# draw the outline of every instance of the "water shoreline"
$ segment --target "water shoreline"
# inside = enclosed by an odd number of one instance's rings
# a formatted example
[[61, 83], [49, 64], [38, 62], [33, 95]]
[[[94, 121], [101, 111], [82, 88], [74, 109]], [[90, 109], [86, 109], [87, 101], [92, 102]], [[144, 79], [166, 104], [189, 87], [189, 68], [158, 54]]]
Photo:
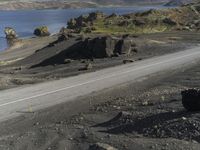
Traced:
[[[0, 47], [0, 51], [3, 51], [8, 48], [6, 43], [6, 39], [3, 39], [4, 35], [3, 30], [4, 27], [10, 26], [15, 29], [20, 38], [30, 38], [34, 36], [33, 33], [34, 29], [39, 26], [43, 25], [48, 26], [50, 32], [53, 33], [58, 33], [60, 29], [64, 26], [66, 26], [67, 21], [72, 18], [77, 17], [80, 15], [88, 14], [88, 13], [96, 11], [101, 11], [107, 14], [115, 13], [118, 14], [125, 14], [137, 12], [146, 11], [150, 9], [165, 9], [170, 8], [160, 5], [151, 5], [153, 6], [149, 6], [133, 7], [135, 6], [127, 7], [100, 7], [96, 8], [78, 9], [69, 8], [69, 9], [54, 9], [32, 10], [25, 10], [5, 11], [1, 11], [0, 9], [0, 20], [3, 20], [2, 24], [2, 28], [0, 32], [0, 36], [1, 36], [0, 42], [2, 46]], [[29, 17], [33, 18], [31, 21]]]

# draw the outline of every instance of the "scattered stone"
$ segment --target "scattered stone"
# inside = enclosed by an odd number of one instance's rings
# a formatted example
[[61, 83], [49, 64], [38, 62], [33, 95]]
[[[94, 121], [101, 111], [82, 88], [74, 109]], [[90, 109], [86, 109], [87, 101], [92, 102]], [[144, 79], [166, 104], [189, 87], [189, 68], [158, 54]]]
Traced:
[[129, 63], [133, 63], [135, 61], [132, 59], [127, 59], [123, 60], [124, 65], [125, 64]]
[[80, 69], [79, 70], [79, 71], [90, 70], [94, 67], [93, 66], [91, 63], [88, 63], [85, 65], [86, 66]]
[[71, 141], [74, 139], [72, 137], [68, 139]]
[[144, 106], [153, 106], [154, 104], [153, 103], [148, 101], [144, 101], [144, 103], [143, 101], [141, 105]]
[[46, 26], [42, 26], [40, 27], [39, 27], [34, 30], [34, 34], [37, 36], [41, 37], [45, 36], [49, 36], [50, 34], [49, 30], [48, 32], [48, 27]]
[[184, 121], [188, 119], [186, 117], [182, 117], [183, 122]]
[[72, 60], [70, 59], [65, 59], [64, 62], [66, 64], [68, 64], [72, 62]]
[[120, 54], [118, 53], [114, 53], [112, 57], [120, 57]]
[[200, 90], [198, 89], [189, 89], [181, 92], [182, 98], [182, 103], [185, 109], [187, 109], [189, 111], [199, 111], [200, 109]]
[[143, 103], [142, 101], [142, 106], [148, 106], [149, 105], [148, 101], [144, 101]]
[[84, 42], [83, 47], [85, 47], [90, 53], [93, 57], [98, 58], [102, 58], [115, 56], [115, 54], [118, 54], [118, 56], [122, 54], [129, 55], [131, 55], [133, 51], [132, 51], [135, 46], [135, 45], [131, 39], [127, 38], [120, 38], [108, 36], [104, 36], [102, 37], [98, 37], [91, 39], [86, 39]]
[[88, 70], [89, 70], [93, 68], [93, 65], [91, 63], [87, 63], [85, 67], [87, 71]]
[[117, 150], [117, 149], [107, 144], [103, 143], [95, 143], [97, 144], [90, 145], [89, 150]]

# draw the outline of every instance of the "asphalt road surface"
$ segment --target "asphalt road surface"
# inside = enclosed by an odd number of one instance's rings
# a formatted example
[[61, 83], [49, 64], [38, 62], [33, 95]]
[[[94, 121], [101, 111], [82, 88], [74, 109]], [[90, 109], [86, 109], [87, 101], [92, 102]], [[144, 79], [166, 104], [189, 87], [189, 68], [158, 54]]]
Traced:
[[33, 111], [55, 105], [64, 102], [75, 100], [77, 97], [82, 96], [98, 91], [108, 88], [114, 87], [121, 84], [131, 82], [137, 81], [143, 79], [149, 75], [160, 72], [169, 70], [174, 69], [182, 68], [192, 64], [200, 60], [200, 48], [195, 48], [167, 55], [166, 55], [140, 61], [137, 62], [110, 68], [90, 73], [83, 74], [76, 76], [58, 80], [54, 81], [37, 84], [33, 85], [23, 86], [7, 90], [0, 91], [0, 121], [2, 121], [22, 114], [18, 112], [26, 112]]

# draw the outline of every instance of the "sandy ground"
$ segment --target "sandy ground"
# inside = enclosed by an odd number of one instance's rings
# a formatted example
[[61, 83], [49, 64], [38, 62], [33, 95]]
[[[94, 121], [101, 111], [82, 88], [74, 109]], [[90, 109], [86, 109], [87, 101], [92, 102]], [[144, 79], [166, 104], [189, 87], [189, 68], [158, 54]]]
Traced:
[[[43, 66], [37, 64], [63, 51], [68, 47], [76, 43], [76, 39], [81, 37], [72, 37], [67, 41], [61, 42], [49, 47], [48, 44], [57, 39], [57, 37], [55, 36], [42, 39], [29, 39], [29, 41], [24, 41], [26, 46], [16, 49], [11, 49], [0, 54], [0, 58], [9, 59], [2, 62], [0, 66], [0, 89], [5, 89], [14, 87], [26, 84], [32, 84], [40, 82], [53, 80], [61, 78], [97, 70], [100, 69], [123, 64], [123, 60], [130, 59], [136, 61], [152, 57], [183, 50], [192, 47], [198, 46], [200, 39], [199, 33], [183, 32], [179, 32], [177, 33], [165, 33], [149, 34], [137, 36], [132, 37], [137, 46], [138, 51], [132, 56], [124, 56], [108, 58], [100, 59], [89, 60], [83, 59], [72, 60], [71, 63], [65, 63], [67, 64], [59, 63], [50, 64]], [[89, 70], [80, 70], [88, 63], [92, 63], [93, 68]], [[31, 67], [36, 65], [38, 67]]]
[[197, 65], [190, 68], [168, 72], [163, 72], [152, 76], [143, 81], [135, 83], [127, 83], [123, 85], [95, 93], [91, 95], [80, 98], [73, 102], [66, 103], [36, 112], [23, 113], [18, 118], [1, 123], [0, 128], [0, 145], [2, 150], [12, 149], [15, 150], [44, 150], [48, 149], [59, 150], [67, 149], [72, 150], [87, 150], [90, 145], [98, 142], [102, 143], [106, 143], [121, 150], [130, 150], [134, 149], [139, 150], [143, 149], [148, 150], [152, 149], [161, 150], [198, 150], [200, 139], [199, 119], [200, 117], [198, 112], [188, 112], [182, 107], [180, 94], [181, 90], [194, 87], [199, 88], [200, 76], [199, 62]]

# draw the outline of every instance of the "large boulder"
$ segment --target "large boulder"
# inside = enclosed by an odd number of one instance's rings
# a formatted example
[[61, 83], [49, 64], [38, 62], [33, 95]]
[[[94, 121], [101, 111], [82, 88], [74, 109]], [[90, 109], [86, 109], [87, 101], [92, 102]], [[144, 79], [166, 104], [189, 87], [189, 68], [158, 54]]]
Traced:
[[17, 34], [15, 30], [14, 29], [10, 27], [6, 27], [4, 30], [4, 32], [6, 36], [6, 37], [8, 40], [12, 40], [17, 38]]
[[[92, 59], [96, 58], [117, 57], [123, 54], [124, 55], [130, 55], [135, 53], [135, 44], [132, 43], [132, 40], [127, 37], [116, 37], [106, 36], [103, 36], [99, 37], [95, 37], [91, 38], [85, 37], [80, 37], [75, 39], [75, 42], [73, 38], [69, 38], [68, 40], [69, 46], [65, 48], [59, 53], [49, 58], [48, 58], [40, 63], [33, 66], [32, 67], [32, 68], [40, 66], [44, 66], [58, 64], [66, 64], [65, 60], [68, 59], [80, 60], [81, 59], [89, 59], [94, 60]], [[60, 37], [60, 39], [55, 42], [50, 44], [49, 46], [57, 46], [57, 42], [58, 43], [62, 41], [66, 43], [67, 37], [63, 36], [64, 37]], [[82, 70], [86, 70], [91, 68], [91, 65], [87, 65], [86, 69], [80, 69]]]
[[117, 53], [121, 55], [123, 54], [127, 55], [131, 55], [132, 51], [135, 46], [135, 45], [131, 39], [127, 38], [120, 38], [108, 36], [102, 36], [104, 37], [99, 37], [91, 39], [86, 39], [84, 42], [84, 46], [87, 51], [91, 53], [94, 58], [100, 58], [116, 56], [114, 55]]
[[49, 33], [48, 28], [47, 26], [43, 26], [39, 27], [34, 30], [34, 34], [37, 36], [41, 37], [48, 36], [50, 35], [50, 31]]
[[116, 47], [118, 51], [116, 51], [120, 54], [124, 54], [129, 55], [131, 54], [134, 47], [136, 46], [135, 43], [133, 43], [132, 39], [131, 39], [127, 37], [126, 38], [122, 38], [118, 43]]
[[187, 89], [189, 90], [185, 90], [181, 92], [182, 98], [182, 103], [185, 109], [187, 109], [189, 111], [200, 111], [200, 90], [198, 89]]
[[103, 37], [99, 37], [92, 39], [86, 39], [85, 41], [85, 45], [86, 49], [87, 49], [92, 53], [93, 57], [97, 58], [110, 57], [114, 54], [115, 46], [118, 41], [118, 40], [113, 38], [109, 36], [105, 36]]

